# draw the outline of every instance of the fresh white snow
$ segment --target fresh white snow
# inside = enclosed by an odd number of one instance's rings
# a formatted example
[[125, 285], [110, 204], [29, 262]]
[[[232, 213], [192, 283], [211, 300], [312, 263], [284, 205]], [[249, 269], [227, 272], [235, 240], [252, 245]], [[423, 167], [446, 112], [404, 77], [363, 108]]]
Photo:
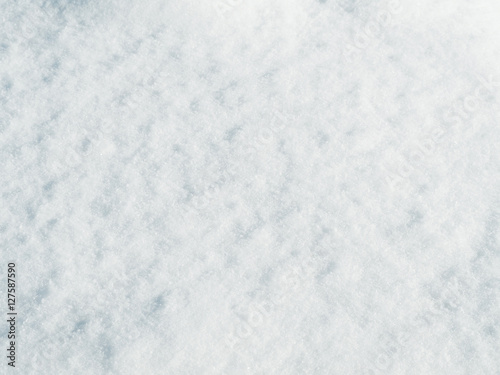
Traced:
[[[1, 0], [0, 7], [0, 273], [3, 287], [7, 284], [7, 263], [17, 263], [16, 370], [3, 357], [0, 374], [233, 375], [500, 375], [500, 2], [493, 0], [393, 0], [379, 1], [355, 0], [123, 0]], [[2, 287], [4, 323], [0, 327], [4, 352], [8, 348], [7, 289]]]

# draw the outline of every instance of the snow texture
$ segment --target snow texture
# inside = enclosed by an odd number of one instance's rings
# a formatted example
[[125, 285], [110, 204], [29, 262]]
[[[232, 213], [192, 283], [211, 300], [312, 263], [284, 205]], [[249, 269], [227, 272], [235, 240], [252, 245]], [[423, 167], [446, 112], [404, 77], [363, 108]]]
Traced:
[[[18, 275], [18, 356], [15, 370], [2, 359], [0, 374], [235, 375], [303, 374], [334, 375], [500, 375], [500, 64], [500, 3], [496, 0], [251, 0], [17, 0], [0, 0], [0, 270], [3, 297], [8, 262], [16, 262]], [[0, 326], [3, 351], [7, 346], [7, 322]]]

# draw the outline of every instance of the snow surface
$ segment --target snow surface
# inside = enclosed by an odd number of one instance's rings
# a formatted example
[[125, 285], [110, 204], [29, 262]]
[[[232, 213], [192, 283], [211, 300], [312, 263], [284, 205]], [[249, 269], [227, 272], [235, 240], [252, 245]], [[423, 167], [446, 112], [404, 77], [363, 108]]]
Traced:
[[[0, 271], [5, 298], [7, 262], [15, 260], [18, 271], [18, 353], [16, 370], [0, 363], [1, 374], [177, 374], [500, 375], [500, 108], [500, 3], [496, 0], [314, 0], [113, 0], [0, 1]], [[0, 325], [2, 348], [7, 345], [7, 323]]]

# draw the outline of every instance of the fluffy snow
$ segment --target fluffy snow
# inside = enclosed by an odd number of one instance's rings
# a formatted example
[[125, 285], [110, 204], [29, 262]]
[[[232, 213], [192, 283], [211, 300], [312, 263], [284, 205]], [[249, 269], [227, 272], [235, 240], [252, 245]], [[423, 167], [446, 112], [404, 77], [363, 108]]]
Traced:
[[[111, 0], [0, 1], [0, 274], [5, 287], [8, 261], [17, 263], [17, 362], [14, 370], [2, 359], [1, 374], [232, 375], [377, 375], [500, 375], [500, 64], [500, 3], [495, 0], [383, 0], [252, 0]], [[7, 349], [7, 322], [0, 326], [2, 348]], [[2, 288], [4, 308], [7, 314], [6, 289]]]

